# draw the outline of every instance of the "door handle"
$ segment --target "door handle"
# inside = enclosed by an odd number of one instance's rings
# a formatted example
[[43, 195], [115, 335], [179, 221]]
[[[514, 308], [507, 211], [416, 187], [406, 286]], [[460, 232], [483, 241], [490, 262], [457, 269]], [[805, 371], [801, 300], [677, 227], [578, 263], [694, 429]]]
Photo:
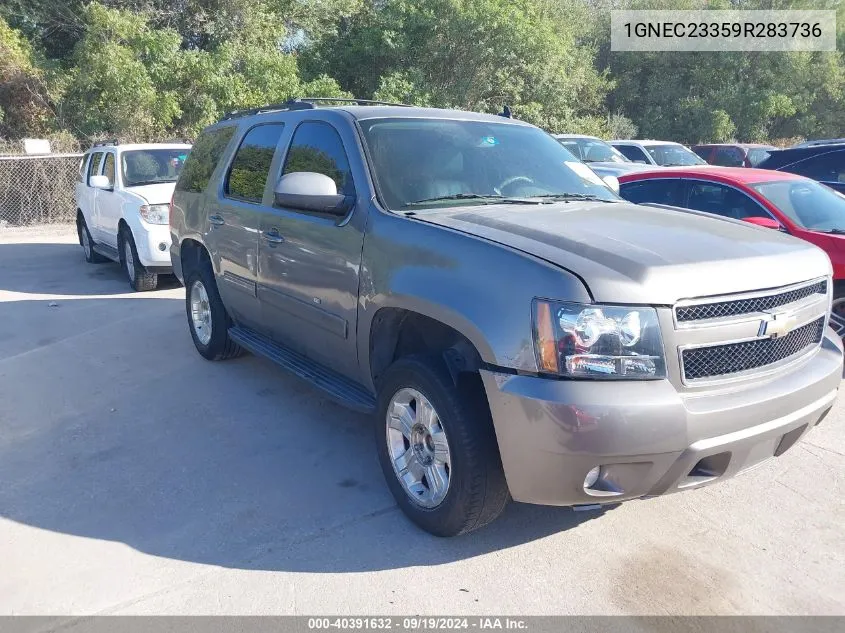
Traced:
[[208, 220], [210, 224], [218, 226], [225, 224], [225, 221], [223, 217], [215, 214], [208, 217]]
[[279, 233], [277, 229], [274, 228], [269, 231], [262, 232], [262, 237], [268, 242], [272, 245], [282, 243], [286, 240]]

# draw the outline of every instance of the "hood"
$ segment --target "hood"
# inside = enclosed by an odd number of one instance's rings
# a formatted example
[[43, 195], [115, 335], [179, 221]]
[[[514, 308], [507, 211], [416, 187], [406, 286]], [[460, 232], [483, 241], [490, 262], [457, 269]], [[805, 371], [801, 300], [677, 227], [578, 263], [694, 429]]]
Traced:
[[417, 219], [447, 227], [497, 242], [536, 256], [572, 272], [582, 279], [596, 302], [670, 305], [681, 299], [771, 288], [831, 274], [831, 263], [824, 251], [804, 241], [776, 231], [693, 211], [668, 210], [625, 203], [562, 202], [548, 205], [499, 205], [464, 207], [420, 214]]
[[126, 191], [144, 198], [148, 204], [168, 204], [171, 200], [175, 187], [175, 182], [160, 183], [129, 187], [125, 187]]

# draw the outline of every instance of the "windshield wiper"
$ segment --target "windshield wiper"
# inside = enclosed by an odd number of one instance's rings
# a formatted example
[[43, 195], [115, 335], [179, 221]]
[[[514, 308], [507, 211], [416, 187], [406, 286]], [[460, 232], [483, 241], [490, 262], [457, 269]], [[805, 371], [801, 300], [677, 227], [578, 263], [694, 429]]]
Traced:
[[150, 180], [146, 181], [142, 181], [129, 183], [125, 186], [130, 187], [141, 186], [153, 184], [170, 183], [175, 182], [175, 180]]
[[828, 234], [845, 235], [845, 229], [833, 228], [834, 229], [823, 230], [815, 229], [819, 232]]
[[428, 198], [406, 203], [404, 206], [410, 206], [440, 201], [459, 200], [479, 200], [486, 204], [504, 203], [521, 204], [539, 204], [537, 201], [526, 198], [514, 198], [491, 194], [460, 193], [451, 195]]
[[600, 198], [596, 195], [592, 194], [564, 193], [559, 193], [557, 194], [547, 194], [532, 196], [530, 197], [548, 200], [568, 200], [589, 201], [612, 202], [619, 202], [619, 200], [607, 200]]

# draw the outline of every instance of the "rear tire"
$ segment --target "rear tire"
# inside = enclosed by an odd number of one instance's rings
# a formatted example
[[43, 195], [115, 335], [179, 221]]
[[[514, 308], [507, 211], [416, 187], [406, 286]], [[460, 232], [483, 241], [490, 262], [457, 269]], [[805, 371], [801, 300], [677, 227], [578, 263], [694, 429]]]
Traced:
[[[473, 531], [491, 522], [501, 514], [510, 498], [501, 462], [489, 408], [478, 375], [462, 373], [457, 387], [441, 357], [420, 355], [402, 358], [387, 369], [380, 383], [375, 431], [378, 456], [389, 488], [402, 511], [422, 529], [437, 536], [449, 537]], [[429, 403], [433, 410], [432, 416], [427, 414]], [[432, 424], [425, 424], [427, 419], [437, 420]], [[425, 427], [434, 430], [426, 434]], [[410, 428], [409, 438], [404, 432]]]
[[225, 360], [239, 356], [243, 353], [243, 349], [230, 338], [228, 330], [232, 326], [232, 322], [219, 295], [213, 272], [208, 262], [203, 262], [192, 268], [185, 277], [186, 299], [186, 310], [189, 327], [196, 349], [205, 358], [212, 361]]
[[77, 217], [77, 229], [80, 246], [82, 247], [86, 262], [91, 263], [102, 263], [108, 259], [93, 250], [94, 242], [89, 231], [83, 215], [80, 213]]
[[130, 287], [139, 292], [150, 291], [155, 290], [158, 284], [158, 275], [156, 274], [147, 272], [139, 259], [134, 239], [130, 230], [123, 228], [120, 233], [120, 237], [118, 245], [120, 262], [126, 273], [128, 278]]

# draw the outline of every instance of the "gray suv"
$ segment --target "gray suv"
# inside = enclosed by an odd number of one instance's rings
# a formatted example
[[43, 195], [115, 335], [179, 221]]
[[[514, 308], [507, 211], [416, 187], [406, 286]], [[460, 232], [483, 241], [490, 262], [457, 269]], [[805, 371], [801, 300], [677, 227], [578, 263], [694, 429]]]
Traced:
[[387, 483], [402, 510], [423, 529], [443, 537], [468, 532], [497, 518], [510, 498], [528, 503], [589, 507], [695, 488], [733, 476], [789, 449], [831, 410], [842, 376], [842, 344], [827, 326], [832, 287], [830, 260], [819, 248], [777, 232], [696, 212], [638, 206], [623, 201], [549, 135], [532, 125], [492, 115], [355, 102], [330, 106], [318, 100], [299, 100], [229, 115], [200, 135], [177, 182], [170, 217], [172, 270], [185, 282], [187, 319], [196, 348], [208, 360], [223, 360], [247, 350], [266, 357], [355, 409], [373, 413], [377, 451]]

